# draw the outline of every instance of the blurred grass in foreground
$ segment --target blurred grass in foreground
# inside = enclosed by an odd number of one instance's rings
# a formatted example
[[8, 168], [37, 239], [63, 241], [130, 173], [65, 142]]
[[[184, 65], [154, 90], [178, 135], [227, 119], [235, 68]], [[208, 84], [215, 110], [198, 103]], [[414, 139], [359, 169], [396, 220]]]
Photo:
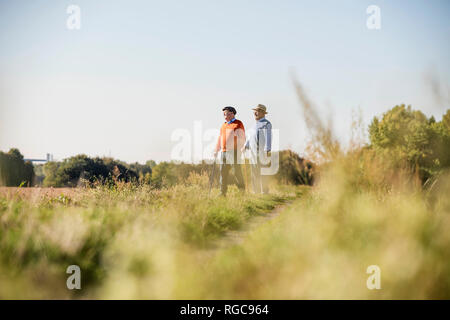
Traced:
[[[322, 169], [320, 180], [315, 187], [282, 186], [270, 196], [242, 195], [232, 186], [229, 199], [218, 198], [218, 190], [214, 190], [211, 198], [207, 198], [207, 177], [192, 175], [189, 183], [162, 190], [158, 190], [124, 184], [114, 188], [80, 189], [78, 196], [23, 200], [3, 198], [0, 202], [1, 222], [0, 252], [1, 298], [98, 298], [153, 299], [173, 298], [220, 299], [332, 299], [336, 298], [381, 299], [450, 298], [450, 218], [450, 177], [442, 175], [431, 189], [424, 190], [411, 179], [397, 172], [391, 184], [387, 184], [388, 176], [368, 183], [378, 166], [366, 160], [362, 166], [355, 166], [353, 162], [360, 157], [352, 155], [338, 160]], [[280, 215], [251, 232], [242, 244], [215, 251], [210, 248], [226, 230], [239, 229], [251, 216], [272, 210], [277, 204], [298, 197]], [[65, 287], [66, 269], [69, 264], [78, 264], [82, 271], [82, 291], [70, 291]], [[378, 265], [381, 269], [381, 290], [369, 290], [366, 286], [368, 265]]]
[[[175, 283], [176, 276], [172, 271], [178, 268], [176, 261], [177, 251], [195, 252], [205, 250], [227, 230], [239, 229], [251, 216], [272, 210], [277, 205], [296, 196], [297, 189], [293, 187], [281, 187], [271, 195], [240, 194], [235, 186], [230, 188], [230, 196], [226, 198], [219, 197], [219, 190], [213, 190], [211, 198], [208, 197], [208, 176], [192, 174], [186, 182], [166, 189], [153, 189], [146, 185], [137, 186], [123, 182], [112, 188], [99, 186], [93, 189], [78, 189], [72, 198], [67, 196], [36, 198], [0, 197], [0, 284], [0, 298], [47, 298], [94, 297], [101, 298], [119, 295], [125, 298], [154, 298], [171, 297], [171, 283]], [[66, 267], [72, 264], [80, 265], [82, 273], [82, 290], [74, 293], [66, 288]], [[123, 289], [122, 286], [134, 288], [134, 282], [145, 284], [145, 290]]]
[[[184, 288], [182, 298], [238, 299], [450, 299], [450, 202], [450, 180], [448, 176], [442, 178], [440, 185], [427, 194], [420, 190], [403, 187], [394, 188], [385, 193], [363, 188], [355, 192], [356, 187], [347, 181], [348, 169], [345, 162], [339, 167], [334, 167], [323, 175], [320, 183], [309, 195], [296, 202], [276, 219], [256, 230], [243, 245], [234, 247], [221, 253], [201, 272], [197, 271], [198, 265], [192, 264], [190, 291]], [[369, 265], [378, 265], [381, 270], [381, 290], [369, 290], [366, 286], [366, 281], [369, 276], [366, 272]]]

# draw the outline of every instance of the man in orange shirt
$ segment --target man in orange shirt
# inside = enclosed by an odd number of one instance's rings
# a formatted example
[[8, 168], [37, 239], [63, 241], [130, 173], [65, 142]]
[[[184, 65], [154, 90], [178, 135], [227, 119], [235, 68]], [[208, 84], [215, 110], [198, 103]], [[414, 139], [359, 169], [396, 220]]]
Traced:
[[235, 118], [236, 112], [235, 108], [228, 106], [222, 109], [225, 121], [220, 130], [220, 135], [218, 139], [215, 151], [215, 157], [219, 151], [222, 151], [220, 166], [220, 171], [221, 195], [226, 196], [229, 180], [229, 171], [233, 166], [238, 188], [245, 191], [244, 177], [243, 179], [241, 164], [241, 150], [245, 143], [245, 131], [243, 123]]

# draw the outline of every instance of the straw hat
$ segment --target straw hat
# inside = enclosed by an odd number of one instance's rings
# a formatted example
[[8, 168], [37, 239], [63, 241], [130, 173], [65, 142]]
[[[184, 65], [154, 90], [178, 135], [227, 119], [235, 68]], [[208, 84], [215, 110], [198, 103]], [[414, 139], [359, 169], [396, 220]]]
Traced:
[[257, 107], [252, 109], [253, 110], [261, 111], [265, 114], [269, 114], [268, 113], [266, 110], [266, 106], [262, 105], [263, 104], [258, 104], [258, 106]]

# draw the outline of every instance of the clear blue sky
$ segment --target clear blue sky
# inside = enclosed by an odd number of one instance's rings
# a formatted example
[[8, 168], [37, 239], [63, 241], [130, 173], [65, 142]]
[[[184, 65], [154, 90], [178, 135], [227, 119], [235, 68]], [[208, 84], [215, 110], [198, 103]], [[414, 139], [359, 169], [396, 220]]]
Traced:
[[[448, 94], [450, 78], [450, 1], [424, 0], [367, 1], [363, 0], [291, 1], [211, 1], [17, 0], [0, 0], [0, 151], [17, 146], [26, 157], [44, 157], [49, 151], [57, 160], [80, 153], [96, 156], [110, 155], [124, 161], [168, 160], [174, 143], [170, 141], [171, 133], [178, 128], [193, 130], [194, 120], [201, 120], [205, 129], [218, 127], [222, 124], [221, 107], [233, 104], [238, 110], [238, 117], [248, 126], [253, 125], [251, 107], [261, 103], [266, 105], [274, 128], [280, 129], [281, 148], [290, 147], [301, 153], [308, 137], [289, 75], [290, 68], [295, 68], [298, 77], [323, 112], [324, 119], [331, 113], [336, 132], [343, 141], [349, 137], [352, 110], [361, 109], [366, 125], [375, 116], [400, 103], [409, 104], [439, 119], [448, 106], [436, 100], [425, 79], [427, 74], [434, 73]], [[81, 7], [81, 30], [68, 31], [66, 7], [72, 3]], [[368, 30], [366, 8], [373, 3], [381, 8], [381, 30]]]

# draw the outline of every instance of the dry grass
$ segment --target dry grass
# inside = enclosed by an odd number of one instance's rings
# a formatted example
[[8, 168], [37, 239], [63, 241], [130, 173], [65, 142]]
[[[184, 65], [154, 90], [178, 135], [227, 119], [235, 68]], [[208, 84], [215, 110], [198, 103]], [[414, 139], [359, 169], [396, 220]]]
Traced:
[[17, 187], [0, 187], [0, 196], [9, 199], [18, 198], [26, 200], [40, 200], [44, 198], [52, 198], [60, 196], [64, 196], [73, 198], [81, 195], [83, 191], [82, 189], [68, 188], [57, 188], [35, 187], [28, 188], [26, 187], [19, 188]]
[[[183, 268], [184, 262], [177, 259], [178, 254], [183, 252], [204, 252], [214, 241], [228, 230], [238, 229], [251, 217], [271, 210], [277, 205], [297, 196], [297, 187], [286, 187], [275, 190], [273, 194], [261, 196], [241, 193], [234, 187], [230, 187], [230, 196], [226, 199], [220, 197], [217, 189], [208, 197], [208, 177], [194, 175], [184, 184], [165, 189], [154, 189], [144, 185], [120, 184], [114, 188], [74, 189], [62, 196], [59, 192], [53, 197], [45, 193], [12, 196], [0, 196], [0, 268], [2, 276], [0, 298], [107, 298], [111, 297], [132, 298], [171, 298], [181, 272], [175, 271]], [[82, 291], [77, 293], [66, 289], [66, 268], [73, 264], [79, 265], [82, 271]]]

